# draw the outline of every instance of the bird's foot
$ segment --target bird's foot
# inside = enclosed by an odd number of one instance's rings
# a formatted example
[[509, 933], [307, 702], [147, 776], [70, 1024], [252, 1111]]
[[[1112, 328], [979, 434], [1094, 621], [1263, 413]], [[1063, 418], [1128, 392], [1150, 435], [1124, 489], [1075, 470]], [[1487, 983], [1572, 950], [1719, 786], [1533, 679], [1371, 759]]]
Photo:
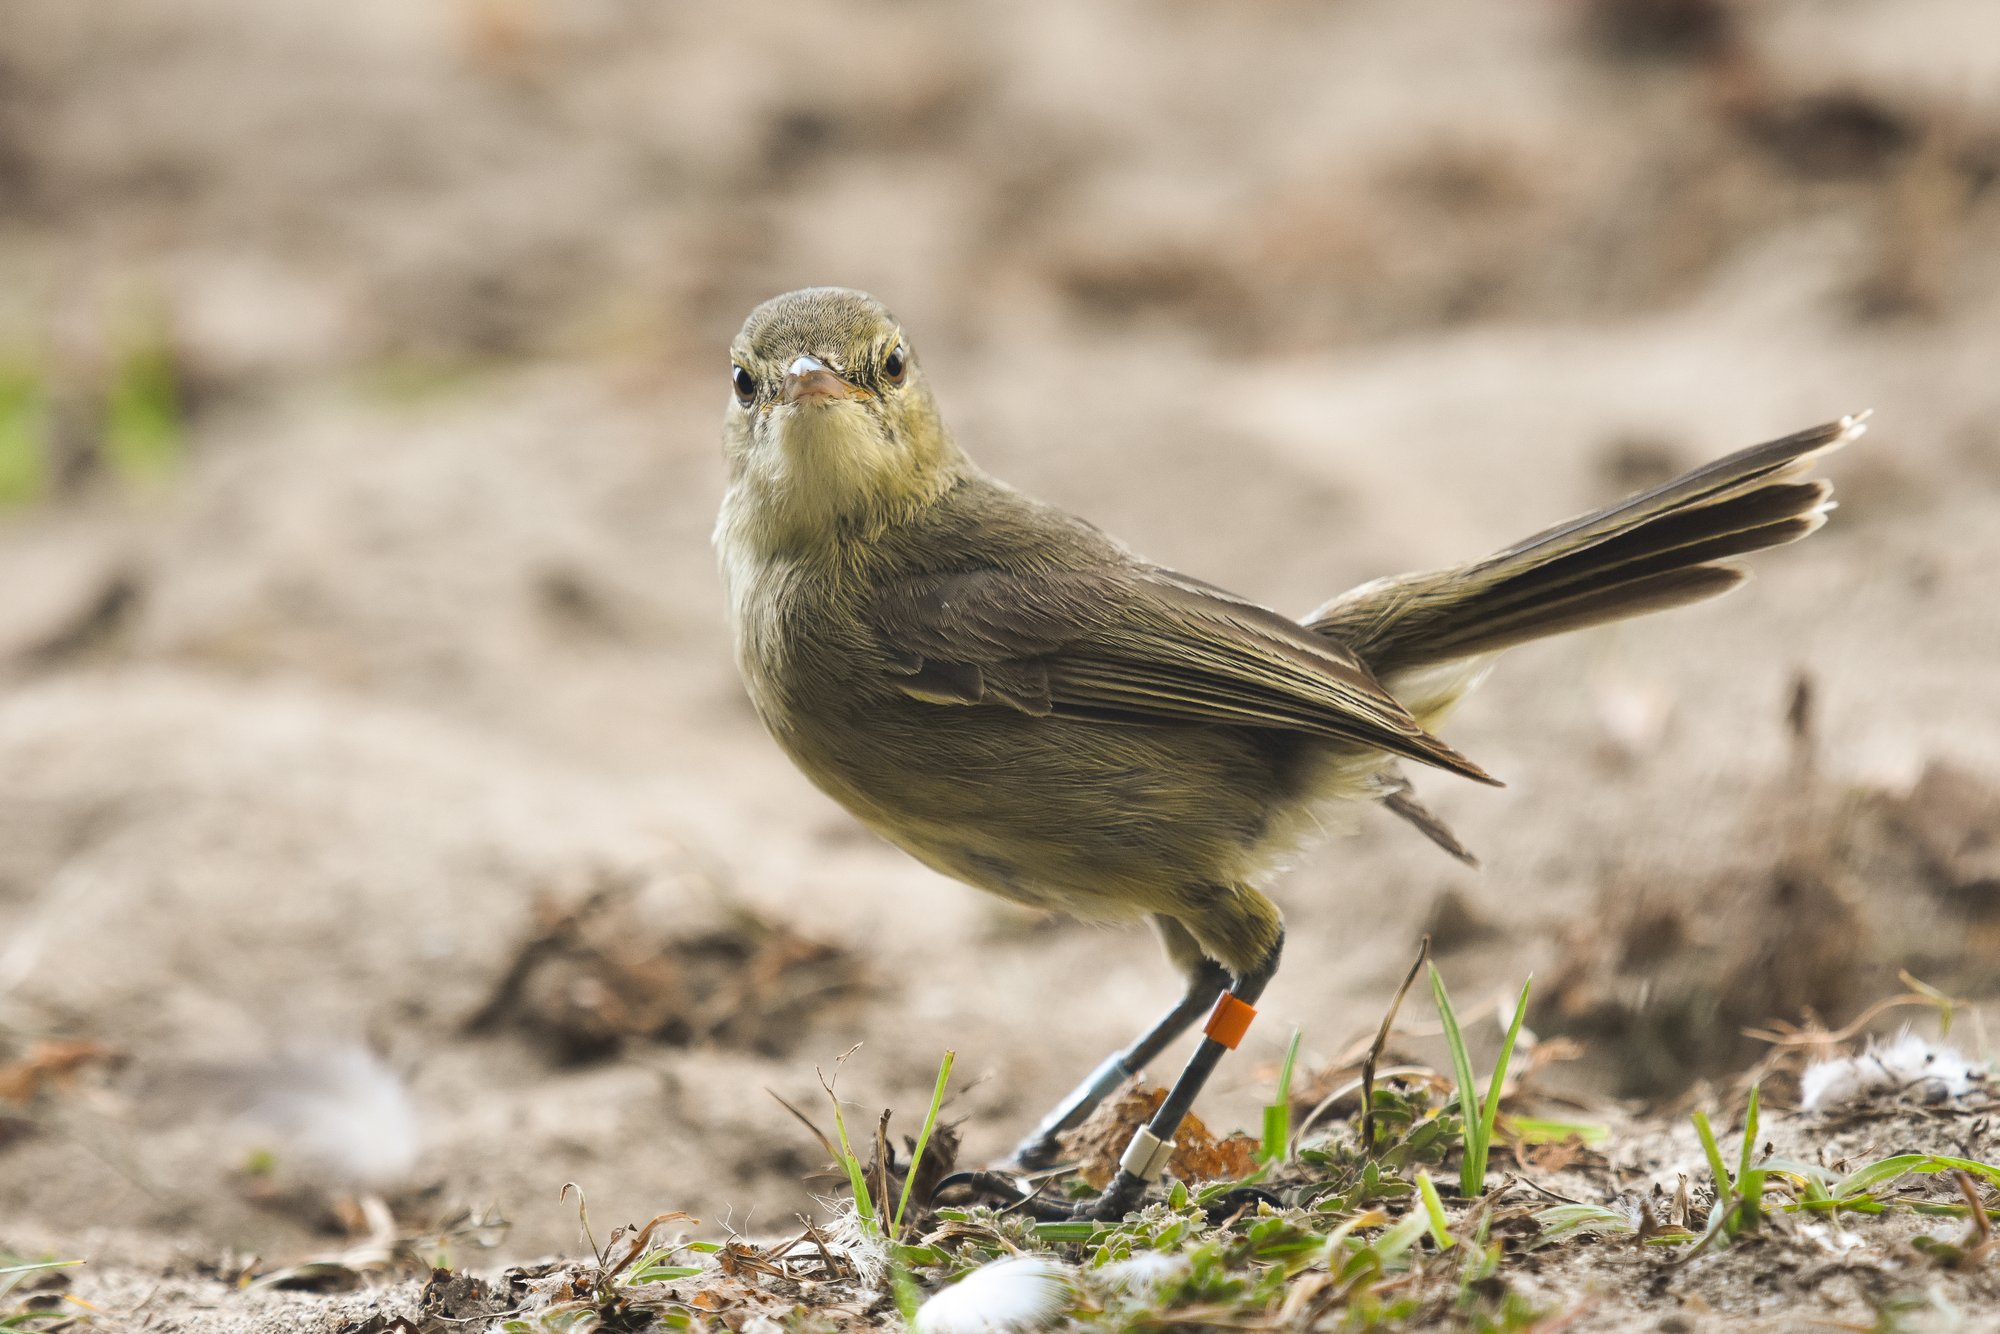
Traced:
[[1021, 1141], [1001, 1166], [1003, 1170], [1022, 1172], [1039, 1172], [1055, 1166], [1061, 1159], [1063, 1150], [1057, 1134], [1036, 1134]]
[[[965, 1191], [960, 1203], [983, 1203], [1004, 1212], [1017, 1212], [1040, 1221], [1118, 1222], [1145, 1205], [1149, 1184], [1123, 1170], [1096, 1196], [1075, 1202], [1044, 1198], [1047, 1181], [1031, 1190], [1020, 1178], [1004, 1171], [956, 1172], [940, 1182], [933, 1195], [933, 1204], [948, 1203], [940, 1198], [948, 1192]], [[1218, 1223], [1266, 1203], [1277, 1209], [1283, 1204], [1272, 1192], [1256, 1187], [1245, 1187], [1227, 1192], [1203, 1207], [1210, 1223]]]
[[1122, 1171], [1101, 1194], [1077, 1202], [1044, 1196], [1053, 1177], [1033, 1186], [1007, 1171], [956, 1172], [941, 1180], [933, 1193], [932, 1204], [984, 1204], [1004, 1213], [1019, 1213], [1040, 1221], [1080, 1221], [1117, 1222], [1140, 1206], [1147, 1191], [1146, 1183]]
[[[932, 1206], [958, 1204], [986, 1204], [1004, 1213], [1016, 1212], [1040, 1221], [1067, 1221], [1077, 1216], [1074, 1207], [1066, 1201], [1043, 1198], [1046, 1181], [1032, 1190], [1019, 1178], [1007, 1171], [962, 1171], [949, 1175], [939, 1182], [932, 1195]], [[957, 1199], [946, 1199], [947, 1194], [958, 1195]]]
[[[1127, 1173], [1121, 1173], [1098, 1197], [1078, 1203], [1073, 1215], [1075, 1219], [1103, 1222], [1118, 1222], [1147, 1204], [1148, 1185]], [[1226, 1192], [1201, 1206], [1208, 1222], [1215, 1226], [1243, 1213], [1253, 1212], [1263, 1203], [1275, 1209], [1282, 1208], [1282, 1201], [1270, 1191], [1257, 1187], [1241, 1187]]]
[[1148, 1183], [1128, 1172], [1121, 1170], [1098, 1196], [1077, 1203], [1072, 1215], [1075, 1219], [1099, 1222], [1119, 1222], [1128, 1214], [1142, 1207], [1148, 1190]]

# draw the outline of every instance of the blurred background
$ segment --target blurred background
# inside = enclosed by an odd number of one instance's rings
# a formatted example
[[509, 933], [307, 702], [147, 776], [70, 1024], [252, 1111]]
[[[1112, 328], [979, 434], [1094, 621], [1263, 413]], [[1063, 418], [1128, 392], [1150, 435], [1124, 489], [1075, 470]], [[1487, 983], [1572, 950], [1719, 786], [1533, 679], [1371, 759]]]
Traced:
[[765, 1090], [823, 1114], [815, 1073], [854, 1043], [842, 1094], [913, 1129], [943, 1049], [956, 1048], [967, 1156], [992, 1158], [1178, 990], [1149, 935], [1047, 922], [938, 879], [864, 833], [788, 768], [738, 691], [710, 551], [729, 338], [753, 303], [806, 283], [865, 286], [905, 320], [960, 440], [990, 469], [1119, 533], [1147, 555], [1295, 613], [1364, 578], [1468, 558], [1726, 450], [1869, 407], [1874, 431], [1832, 466], [1843, 506], [1830, 527], [1724, 602], [1514, 653], [1450, 732], [1507, 790], [1424, 779], [1423, 793], [1485, 861], [1474, 873], [1372, 811], [1285, 877], [1292, 946], [1258, 1029], [1203, 1107], [1214, 1123], [1246, 1124], [1294, 1022], [1320, 1065], [1372, 1027], [1426, 929], [1456, 990], [1480, 999], [1538, 973], [1534, 1029], [1582, 1044], [1559, 1077], [1581, 1095], [1670, 1102], [1769, 1053], [1744, 1027], [1845, 1021], [1914, 978], [1977, 1002], [2000, 973], [2000, 14], [1988, 0], [1291, 0], [788, 5], [586, 0], [369, 0], [287, 7], [248, 0], [14, 0], [0, 29], [0, 1250], [291, 1255], [372, 1225], [353, 1200], [377, 1195], [407, 1227], [508, 1217], [512, 1255], [574, 1246], [573, 1180], [606, 1226], [674, 1207], [749, 1232], [789, 1225], [822, 1151]]

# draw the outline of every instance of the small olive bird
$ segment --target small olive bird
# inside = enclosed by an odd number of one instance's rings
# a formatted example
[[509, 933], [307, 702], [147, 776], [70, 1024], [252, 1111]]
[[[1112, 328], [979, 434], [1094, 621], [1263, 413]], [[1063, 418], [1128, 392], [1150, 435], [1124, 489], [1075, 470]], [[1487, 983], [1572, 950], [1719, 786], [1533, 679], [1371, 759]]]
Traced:
[[1831, 484], [1805, 477], [1815, 459], [1864, 430], [1856, 416], [1747, 449], [1467, 565], [1378, 580], [1335, 598], [1300, 621], [1147, 561], [1095, 527], [988, 477], [952, 440], [903, 328], [877, 300], [858, 291], [818, 287], [778, 296], [753, 310], [733, 344], [724, 442], [730, 478], [715, 533], [744, 683], [766, 726], [809, 778], [881, 835], [940, 872], [1015, 901], [1098, 920], [1149, 917], [1188, 983], [1182, 1001], [1086, 1079], [1014, 1153], [1021, 1168], [1047, 1167], [1059, 1154], [1058, 1136], [1205, 1015], [1205, 1037], [1151, 1121], [1135, 1135], [1109, 1188], [1084, 1208], [1096, 1217], [1122, 1217], [1162, 1174], [1179, 1124], [1223, 1053], [1236, 1045], [1280, 959], [1282, 916], [1262, 889], [1283, 857], [1317, 829], [1316, 809], [1337, 800], [1381, 801], [1456, 852], [1452, 837], [1411, 798], [1399, 766], [1413, 760], [1489, 784], [1496, 781], [1432, 731], [1503, 649], [1537, 638], [1712, 597], [1746, 577], [1728, 558], [1801, 539], [1825, 521]]

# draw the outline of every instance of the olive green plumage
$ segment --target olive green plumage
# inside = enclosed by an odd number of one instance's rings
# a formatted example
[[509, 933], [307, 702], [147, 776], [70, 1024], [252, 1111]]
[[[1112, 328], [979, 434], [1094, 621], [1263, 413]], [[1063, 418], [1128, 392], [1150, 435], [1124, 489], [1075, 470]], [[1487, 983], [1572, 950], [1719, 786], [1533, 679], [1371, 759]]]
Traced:
[[1822, 520], [1828, 484], [1794, 480], [1810, 458], [1859, 432], [1847, 421], [1734, 455], [1633, 501], [1557, 528], [1481, 563], [1368, 585], [1329, 603], [1304, 624], [1143, 560], [1086, 522], [1026, 497], [980, 471], [952, 442], [900, 326], [872, 297], [838, 288], [781, 296], [753, 311], [732, 349], [735, 396], [724, 425], [731, 480], [716, 530], [743, 676], [759, 714], [806, 775], [872, 827], [939, 871], [1012, 899], [1100, 919], [1152, 915], [1184, 969], [1210, 957], [1240, 976], [1269, 962], [1281, 936], [1278, 912], [1256, 886], [1316, 823], [1314, 808], [1335, 798], [1390, 798], [1403, 789], [1397, 762], [1411, 759], [1490, 782], [1481, 769], [1428, 731], [1483, 670], [1480, 658], [1515, 642], [1716, 594], [1742, 577], [1720, 559], [1802, 536]]

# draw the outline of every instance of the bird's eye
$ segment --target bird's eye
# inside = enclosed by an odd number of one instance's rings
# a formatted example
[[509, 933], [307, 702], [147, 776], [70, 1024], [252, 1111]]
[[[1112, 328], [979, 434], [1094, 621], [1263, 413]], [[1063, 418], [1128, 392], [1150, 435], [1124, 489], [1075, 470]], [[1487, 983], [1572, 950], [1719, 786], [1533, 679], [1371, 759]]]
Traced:
[[908, 367], [908, 355], [900, 342], [891, 349], [883, 363], [882, 372], [886, 381], [892, 385], [902, 383], [906, 375]]
[[731, 374], [731, 383], [738, 402], [747, 407], [754, 399], [756, 387], [755, 380], [747, 369], [740, 365], [734, 365]]

